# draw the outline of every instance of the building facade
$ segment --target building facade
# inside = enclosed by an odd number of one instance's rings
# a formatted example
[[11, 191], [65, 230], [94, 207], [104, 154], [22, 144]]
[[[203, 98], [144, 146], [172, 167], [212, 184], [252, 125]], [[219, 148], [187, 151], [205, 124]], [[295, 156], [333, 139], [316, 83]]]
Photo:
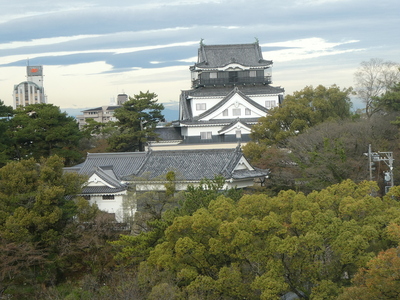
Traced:
[[47, 97], [44, 90], [43, 81], [43, 66], [27, 66], [27, 80], [16, 85], [14, 85], [13, 94], [13, 108], [24, 107], [33, 104], [43, 103], [47, 103]]
[[128, 190], [138, 193], [153, 191], [165, 191], [166, 177], [167, 172], [173, 171], [176, 177], [175, 186], [177, 191], [186, 190], [189, 184], [198, 185], [202, 179], [213, 179], [217, 174], [225, 178], [225, 184], [223, 188], [245, 188], [253, 185], [256, 178], [263, 180], [268, 176], [270, 170], [263, 170], [253, 167], [244, 156], [239, 146], [235, 149], [213, 149], [179, 150], [115, 153], [89, 153], [84, 163], [76, 166], [63, 169], [67, 172], [76, 172], [88, 176], [88, 180], [82, 191], [82, 196], [92, 204], [96, 204], [101, 210], [114, 214], [117, 221], [122, 222], [127, 218], [135, 214], [140, 204], [131, 201], [132, 195], [129, 195]]
[[192, 85], [190, 90], [185, 90], [181, 92], [179, 107], [179, 121], [173, 124], [180, 127], [183, 143], [219, 143], [241, 141], [248, 142], [252, 125], [256, 124], [259, 118], [267, 115], [270, 109], [278, 106], [283, 100], [284, 88], [271, 86], [272, 80], [272, 61], [263, 59], [261, 48], [257, 42], [252, 44], [218, 45], [208, 45], [200, 44], [197, 63], [190, 67]]
[[110, 121], [116, 121], [116, 118], [112, 115], [114, 115], [115, 108], [116, 109], [120, 107], [129, 99], [128, 95], [124, 94], [119, 94], [117, 97], [117, 101], [116, 105], [103, 106], [89, 109], [82, 111], [83, 115], [77, 115], [76, 118], [80, 128], [81, 128], [86, 124], [86, 120], [90, 118], [98, 122], [102, 123], [106, 123]]
[[114, 115], [114, 110], [122, 106], [101, 106], [103, 107], [98, 107], [89, 109], [82, 111], [83, 115], [77, 115], [76, 117], [76, 121], [77, 119], [80, 128], [81, 128], [86, 124], [86, 120], [90, 118], [98, 122], [102, 123], [106, 123], [110, 121], [116, 121], [116, 118], [112, 115]]

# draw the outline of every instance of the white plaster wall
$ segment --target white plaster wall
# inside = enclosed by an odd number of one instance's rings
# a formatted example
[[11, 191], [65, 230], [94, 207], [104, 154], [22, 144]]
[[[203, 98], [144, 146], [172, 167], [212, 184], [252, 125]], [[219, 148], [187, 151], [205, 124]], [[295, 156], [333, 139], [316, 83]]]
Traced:
[[[124, 194], [115, 195], [115, 196], [113, 200], [103, 200], [102, 195], [91, 195], [91, 199], [89, 201], [90, 204], [97, 204], [98, 208], [102, 211], [115, 214], [116, 220], [118, 222], [124, 222], [124, 213], [130, 213], [124, 210], [124, 198], [125, 200], [127, 194], [126, 193]], [[135, 207], [132, 212], [133, 216], [136, 211]]]
[[203, 132], [209, 132], [211, 131], [213, 136], [216, 135], [218, 135], [218, 131], [222, 129], [223, 128], [222, 124], [221, 126], [216, 126], [198, 127], [188, 127], [187, 130], [187, 136], [200, 136], [200, 133]]
[[[191, 100], [191, 108], [193, 116], [195, 117], [203, 113], [211, 108], [221, 101], [224, 98], [195, 98]], [[206, 105], [206, 110], [196, 110], [196, 104], [202, 104], [200, 103], [205, 103]]]
[[[279, 105], [279, 95], [277, 94], [275, 95], [249, 95], [249, 98], [256, 102], [260, 105], [264, 107], [265, 107], [266, 101], [276, 100], [275, 101], [275, 107]], [[271, 107], [266, 107], [269, 108]]]

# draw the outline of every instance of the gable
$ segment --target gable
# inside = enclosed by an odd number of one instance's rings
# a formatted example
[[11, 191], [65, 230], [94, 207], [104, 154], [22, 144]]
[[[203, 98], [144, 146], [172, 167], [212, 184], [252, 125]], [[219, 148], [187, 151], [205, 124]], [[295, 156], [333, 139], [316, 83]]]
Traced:
[[239, 121], [225, 127], [218, 132], [219, 134], [232, 135], [236, 135], [236, 134], [238, 130], [242, 133], [240, 134], [250, 134], [251, 130], [251, 129], [247, 124], [243, 124], [243, 123]]
[[235, 89], [233, 94], [229, 95], [222, 100], [211, 108], [197, 117], [199, 121], [209, 121], [215, 119], [224, 119], [247, 118], [259, 118], [266, 115], [268, 110], [250, 99], [250, 98], [243, 94], [238, 92], [238, 89]]
[[239, 161], [236, 165], [234, 169], [234, 171], [242, 170], [246, 170], [253, 171], [254, 169], [247, 160], [244, 156], [242, 156]]
[[93, 173], [89, 178], [87, 182], [88, 184], [86, 185], [91, 187], [96, 186], [105, 186], [113, 188], [114, 188], [118, 187], [114, 185], [109, 183], [105, 180], [100, 177], [99, 174], [95, 173]]

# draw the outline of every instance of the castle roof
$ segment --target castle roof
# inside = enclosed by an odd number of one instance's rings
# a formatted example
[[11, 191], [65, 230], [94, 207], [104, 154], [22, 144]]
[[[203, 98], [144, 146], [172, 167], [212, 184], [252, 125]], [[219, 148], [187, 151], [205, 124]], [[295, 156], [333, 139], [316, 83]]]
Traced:
[[251, 44], [240, 44], [218, 45], [207, 45], [201, 44], [198, 53], [198, 62], [192, 67], [193, 69], [200, 68], [216, 68], [225, 66], [233, 63], [237, 63], [243, 66], [254, 67], [267, 67], [272, 65], [272, 61], [264, 60], [262, 56], [262, 52], [258, 43], [253, 43]]

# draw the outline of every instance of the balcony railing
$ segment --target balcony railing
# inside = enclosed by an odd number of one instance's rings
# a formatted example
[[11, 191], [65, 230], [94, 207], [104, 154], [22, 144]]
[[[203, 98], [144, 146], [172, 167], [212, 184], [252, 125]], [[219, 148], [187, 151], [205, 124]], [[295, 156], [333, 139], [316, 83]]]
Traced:
[[268, 84], [272, 83], [271, 78], [271, 76], [265, 76], [263, 77], [239, 77], [221, 78], [217, 78], [197, 79], [192, 81], [192, 87], [197, 87], [202, 85], [207, 86], [216, 86], [231, 85], [252, 84]]

